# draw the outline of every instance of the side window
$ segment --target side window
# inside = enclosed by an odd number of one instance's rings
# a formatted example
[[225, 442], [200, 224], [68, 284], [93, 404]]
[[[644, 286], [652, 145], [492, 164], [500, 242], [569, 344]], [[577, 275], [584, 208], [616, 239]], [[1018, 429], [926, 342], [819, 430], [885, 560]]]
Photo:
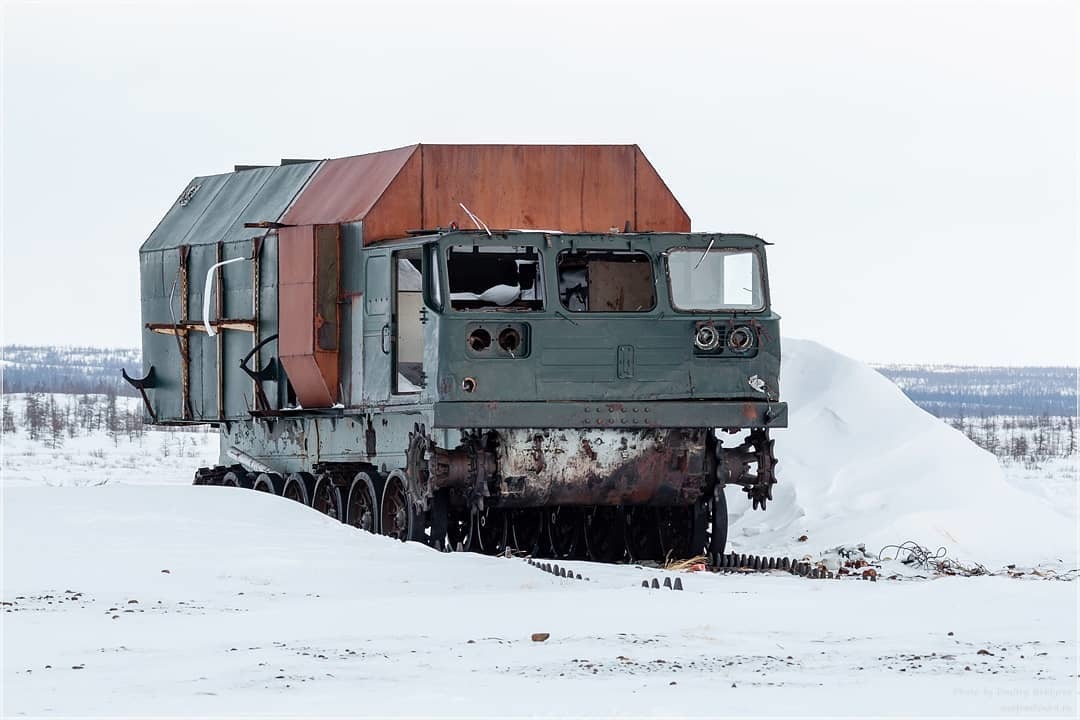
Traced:
[[418, 393], [423, 387], [423, 325], [421, 321], [423, 281], [421, 257], [419, 248], [393, 253], [393, 265], [395, 269], [394, 298], [395, 335], [393, 364], [394, 368], [393, 380], [394, 392], [398, 394]]
[[656, 305], [655, 287], [650, 256], [640, 251], [578, 250], [561, 252], [557, 259], [558, 284], [561, 304], [568, 310], [578, 312], [646, 312], [652, 310]]
[[470, 246], [450, 246], [447, 251], [447, 268], [451, 307], [455, 310], [504, 311], [515, 312], [543, 310], [543, 281], [541, 271], [541, 257], [538, 249], [527, 246]]

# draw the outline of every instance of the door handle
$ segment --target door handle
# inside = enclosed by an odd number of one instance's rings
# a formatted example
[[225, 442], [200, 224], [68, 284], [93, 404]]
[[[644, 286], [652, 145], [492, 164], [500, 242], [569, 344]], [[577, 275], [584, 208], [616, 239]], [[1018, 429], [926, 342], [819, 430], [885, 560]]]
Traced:
[[390, 330], [390, 324], [386, 323], [382, 328], [381, 339], [381, 348], [383, 353], [388, 354], [390, 353], [390, 347], [389, 347], [391, 335]]

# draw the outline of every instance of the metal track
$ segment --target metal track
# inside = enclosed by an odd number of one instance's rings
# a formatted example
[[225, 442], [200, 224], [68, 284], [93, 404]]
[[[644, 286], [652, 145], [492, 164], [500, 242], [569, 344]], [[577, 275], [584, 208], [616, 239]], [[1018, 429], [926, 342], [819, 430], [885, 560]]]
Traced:
[[[832, 579], [843, 577], [830, 571], [822, 565], [815, 564], [786, 557], [770, 557], [733, 553], [728, 553], [714, 559], [709, 569], [714, 572], [729, 573], [765, 572], [777, 570], [812, 579]], [[871, 581], [877, 581], [876, 573], [862, 576]]]

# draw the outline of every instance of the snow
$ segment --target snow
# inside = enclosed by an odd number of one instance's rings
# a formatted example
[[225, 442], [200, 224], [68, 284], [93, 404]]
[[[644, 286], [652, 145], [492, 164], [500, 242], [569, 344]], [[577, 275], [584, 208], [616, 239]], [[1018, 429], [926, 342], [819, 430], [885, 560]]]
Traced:
[[[331, 714], [468, 716], [633, 714], [637, 715], [790, 714], [945, 713], [1007, 714], [1014, 703], [1076, 707], [1070, 689], [1076, 660], [1075, 586], [1071, 583], [983, 578], [915, 582], [811, 581], [787, 575], [729, 576], [687, 573], [684, 592], [642, 589], [639, 581], [664, 575], [658, 570], [571, 563], [591, 580], [561, 580], [516, 560], [439, 552], [358, 532], [281, 498], [229, 488], [117, 486], [90, 488], [18, 488], [5, 491], [5, 565], [4, 660], [4, 715], [127, 715]], [[530, 641], [536, 631], [552, 634], [544, 644]]]
[[1009, 483], [995, 457], [972, 443], [964, 435], [912, 404], [892, 382], [863, 364], [833, 352], [811, 341], [784, 339], [780, 395], [789, 405], [789, 429], [775, 431], [778, 483], [774, 489], [774, 500], [764, 513], [750, 510], [744, 496], [729, 487], [730, 541], [735, 551], [771, 554], [802, 554], [861, 541], [870, 551], [911, 540], [929, 548], [946, 547], [951, 557], [992, 567], [1013, 563], [1032, 564], [1058, 558], [1075, 568], [1078, 554], [1075, 509], [1071, 518], [1053, 506], [1076, 508], [1077, 486], [1055, 498], [1037, 497]]
[[[113, 437], [101, 430], [70, 437], [65, 434], [60, 447], [51, 448], [39, 441], [29, 440], [24, 429], [17, 433], [3, 435], [3, 472], [0, 481], [4, 488], [51, 486], [93, 486], [119, 483], [132, 484], [168, 484], [191, 485], [196, 467], [218, 464], [219, 444], [217, 434], [208, 428], [197, 427], [190, 431], [148, 429], [141, 437], [130, 438], [122, 432]], [[3, 400], [20, 419], [23, 413], [24, 395], [3, 395]], [[141, 405], [141, 399], [118, 397], [116, 401], [123, 411]], [[57, 401], [61, 404], [70, 396], [56, 395]]]
[[[420, 716], [601, 715], [1077, 715], [1077, 584], [1026, 577], [942, 577], [926, 580], [810, 580], [784, 574], [681, 573], [685, 591], [642, 589], [641, 581], [675, 574], [641, 567], [566, 563], [590, 580], [557, 579], [517, 559], [448, 554], [363, 533], [282, 498], [238, 489], [189, 485], [193, 469], [217, 457], [213, 435], [146, 433], [140, 442], [97, 434], [69, 439], [56, 451], [5, 434], [3, 471], [3, 664], [3, 715], [405, 715]], [[1006, 563], [1076, 568], [1075, 473], [1069, 499], [1023, 490], [1035, 480], [1009, 481], [992, 456], [940, 421], [915, 408], [889, 381], [868, 368], [808, 341], [785, 340], [782, 393], [791, 406], [790, 429], [776, 432], [779, 481], [767, 512], [751, 511], [735, 488], [729, 489], [733, 550], [829, 558], [836, 546], [865, 543], [869, 552], [908, 540], [948, 548], [950, 556], [996, 569]], [[530, 640], [532, 633], [551, 633], [543, 643]]]
[[1023, 463], [1010, 462], [1003, 468], [1010, 483], [1025, 492], [1040, 499], [1075, 525], [1079, 520], [1080, 504], [1076, 501], [1080, 487], [1080, 469], [1075, 456], [1071, 458], [1053, 458], [1043, 461], [1037, 466], [1028, 466]]
[[397, 393], [419, 393], [423, 388], [412, 382], [404, 375], [399, 372], [397, 375]]
[[497, 284], [479, 294], [471, 292], [454, 292], [450, 293], [451, 300], [462, 301], [481, 301], [501, 306], [506, 306], [520, 298], [522, 292], [520, 287], [503, 284]]

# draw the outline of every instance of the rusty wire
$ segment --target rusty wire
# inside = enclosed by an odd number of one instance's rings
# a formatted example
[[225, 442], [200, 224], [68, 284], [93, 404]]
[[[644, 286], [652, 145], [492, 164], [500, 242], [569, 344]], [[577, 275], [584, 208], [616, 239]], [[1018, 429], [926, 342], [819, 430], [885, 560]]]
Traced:
[[[909, 540], [897, 545], [886, 545], [879, 552], [877, 558], [879, 562], [884, 560], [883, 555], [887, 550], [895, 550], [894, 558], [905, 564], [938, 573], [970, 576], [991, 575], [990, 570], [978, 563], [965, 565], [956, 560], [947, 557], [947, 549], [943, 545], [933, 552], [913, 541]], [[906, 557], [901, 560], [900, 553], [907, 553]]]

